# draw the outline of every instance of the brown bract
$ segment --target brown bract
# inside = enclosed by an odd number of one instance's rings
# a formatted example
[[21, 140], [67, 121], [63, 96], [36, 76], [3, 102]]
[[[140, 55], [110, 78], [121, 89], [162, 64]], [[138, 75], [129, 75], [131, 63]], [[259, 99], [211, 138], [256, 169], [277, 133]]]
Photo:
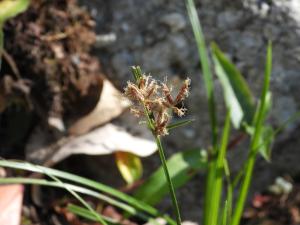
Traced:
[[150, 76], [143, 75], [136, 83], [133, 83], [128, 81], [127, 86], [125, 89], [125, 95], [131, 100], [133, 104], [131, 108], [131, 111], [136, 117], [145, 116], [146, 110], [147, 110], [153, 120], [154, 127], [153, 131], [156, 135], [163, 136], [168, 134], [167, 126], [170, 120], [172, 111], [177, 115], [181, 117], [186, 113], [186, 109], [182, 107], [180, 108], [176, 106], [180, 103], [188, 96], [191, 81], [188, 77], [184, 82], [178, 93], [173, 98], [172, 90], [166, 83], [157, 81]]

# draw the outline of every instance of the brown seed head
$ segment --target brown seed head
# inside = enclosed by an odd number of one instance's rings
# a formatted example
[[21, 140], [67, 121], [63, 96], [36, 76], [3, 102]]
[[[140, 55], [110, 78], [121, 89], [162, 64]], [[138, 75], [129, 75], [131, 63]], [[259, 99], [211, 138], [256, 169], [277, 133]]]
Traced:
[[125, 95], [131, 99], [131, 100], [136, 101], [142, 102], [144, 101], [144, 97], [143, 94], [142, 94], [140, 89], [134, 84], [130, 82], [129, 83], [128, 81], [127, 86], [125, 89]]
[[181, 88], [177, 96], [175, 101], [176, 103], [177, 104], [182, 101], [187, 97], [188, 97], [190, 85], [191, 83], [191, 81], [188, 77], [184, 82], [184, 83]]
[[191, 83], [190, 79], [186, 79], [181, 87], [179, 92], [174, 100], [172, 96], [172, 89], [167, 86], [165, 82], [160, 83], [155, 80], [150, 76], [143, 75], [140, 79], [136, 85], [130, 82], [127, 83], [127, 87], [125, 89], [125, 94], [129, 99], [133, 101], [133, 107], [131, 108], [131, 112], [138, 117], [145, 115], [144, 107], [153, 115], [154, 125], [154, 131], [156, 135], [163, 136], [168, 134], [167, 126], [171, 118], [170, 112], [172, 111], [179, 116], [184, 116], [186, 109], [184, 108], [178, 108], [176, 105], [182, 101], [188, 96], [190, 84]]

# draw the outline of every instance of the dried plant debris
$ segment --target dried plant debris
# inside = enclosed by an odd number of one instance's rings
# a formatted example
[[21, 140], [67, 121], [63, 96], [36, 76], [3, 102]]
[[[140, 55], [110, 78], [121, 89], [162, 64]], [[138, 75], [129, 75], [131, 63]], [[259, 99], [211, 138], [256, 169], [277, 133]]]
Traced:
[[128, 107], [130, 103], [127, 99], [123, 98], [122, 94], [112, 85], [112, 83], [105, 79], [103, 83], [103, 87], [102, 89], [101, 96], [97, 104], [93, 110], [89, 113], [81, 118], [72, 125], [69, 129], [69, 134], [78, 135], [86, 133], [92, 129], [107, 122], [108, 122], [117, 117]]
[[155, 80], [150, 76], [143, 75], [137, 82], [137, 84], [130, 82], [129, 81], [125, 90], [125, 95], [133, 102], [133, 106], [131, 107], [131, 111], [136, 117], [145, 116], [145, 109], [149, 111], [152, 115], [155, 124], [154, 130], [155, 134], [163, 136], [168, 134], [167, 127], [171, 117], [170, 111], [172, 111], [181, 118], [185, 114], [186, 110], [184, 107], [178, 107], [179, 104], [188, 96], [189, 92], [190, 83], [191, 83], [190, 79], [186, 79], [183, 84], [179, 91], [175, 97], [173, 97], [172, 92], [172, 87], [168, 87], [165, 82], [159, 82]]
[[[122, 151], [131, 153], [141, 157], [146, 157], [152, 154], [156, 151], [156, 145], [154, 141], [143, 137], [138, 137], [131, 134], [122, 127], [109, 123], [95, 129], [88, 133], [78, 137], [69, 137], [63, 138], [58, 141], [47, 146], [42, 143], [42, 147], [37, 145], [37, 141], [31, 141], [32, 144], [27, 146], [26, 152], [27, 160], [33, 162], [49, 166], [52, 166], [72, 155], [78, 154], [93, 155], [105, 155], [114, 153], [118, 151]], [[42, 132], [39, 132], [39, 136], [34, 137], [41, 140], [46, 138], [42, 136]]]
[[[289, 189], [289, 192], [283, 192], [279, 194], [278, 192], [274, 193], [272, 189], [261, 193], [257, 193], [252, 200], [252, 206], [247, 209], [244, 214], [244, 224], [249, 225], [255, 224], [256, 225], [266, 225], [270, 224], [275, 225], [283, 225], [281, 224], [289, 225], [293, 225], [300, 224], [300, 189], [299, 180], [295, 180], [295, 184], [293, 181], [293, 190]], [[274, 183], [277, 184], [278, 180]]]
[[87, 12], [78, 6], [75, 1], [59, 0], [52, 1], [40, 0], [34, 0], [31, 4], [30, 8], [23, 14], [12, 20], [7, 22], [4, 28], [5, 36], [5, 49], [15, 62], [20, 72], [19, 76], [16, 75], [10, 65], [6, 63], [1, 74], [1, 79], [6, 75], [10, 76], [16, 81], [19, 79], [28, 79], [32, 81], [31, 94], [35, 103], [43, 110], [45, 110], [48, 116], [61, 118], [67, 113], [72, 113], [73, 107], [81, 97], [87, 96], [92, 91], [93, 87], [97, 87], [101, 84], [102, 80], [98, 61], [89, 54], [91, 47], [95, 41], [94, 22]]
[[[3, 59], [0, 74], [0, 83], [1, 87], [0, 96], [0, 138], [6, 140], [0, 144], [0, 153], [7, 149], [15, 149], [16, 141], [8, 139], [18, 130], [21, 137], [17, 144], [21, 146], [35, 122], [42, 121], [43, 126], [60, 132], [65, 130], [69, 124], [90, 112], [96, 105], [100, 97], [103, 84], [103, 77], [98, 60], [89, 53], [96, 40], [96, 35], [94, 31], [95, 22], [86, 10], [78, 6], [75, 0], [32, 0], [28, 10], [15, 18], [8, 21], [4, 27], [5, 38]], [[32, 121], [24, 117], [24, 111], [31, 115]], [[16, 117], [20, 117], [21, 124], [15, 125]]]

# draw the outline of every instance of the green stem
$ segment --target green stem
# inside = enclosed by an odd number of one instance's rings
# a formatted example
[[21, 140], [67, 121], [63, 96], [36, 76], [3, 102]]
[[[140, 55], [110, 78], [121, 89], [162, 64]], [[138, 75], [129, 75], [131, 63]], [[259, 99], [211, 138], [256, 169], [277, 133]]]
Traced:
[[211, 222], [210, 222], [212, 218], [210, 208], [211, 210], [212, 196], [212, 192], [215, 182], [215, 176], [216, 172], [215, 169], [216, 163], [215, 154], [211, 154], [209, 158], [208, 167], [208, 173], [206, 177], [205, 187], [204, 206], [204, 211], [203, 224], [206, 225], [211, 225]]
[[219, 214], [220, 204], [222, 196], [223, 179], [224, 169], [224, 162], [226, 159], [226, 154], [228, 142], [230, 131], [230, 111], [227, 111], [227, 113], [224, 127], [223, 132], [220, 148], [217, 157], [215, 165], [215, 168], [213, 168], [215, 176], [214, 179], [214, 184], [213, 188], [211, 192], [212, 193], [210, 207], [209, 211], [210, 211], [210, 224], [214, 225], [218, 224], [218, 220]]
[[232, 211], [233, 193], [233, 189], [234, 191], [232, 180], [231, 182], [231, 178], [230, 171], [227, 159], [225, 157], [224, 162], [224, 171], [227, 184], [227, 194], [225, 203], [224, 207], [226, 210], [227, 211], [223, 213], [226, 213], [226, 223], [224, 224], [230, 224], [231, 222], [232, 215]]
[[[167, 167], [166, 160], [163, 148], [161, 142], [160, 138], [155, 132], [155, 126], [151, 113], [143, 103], [143, 107], [146, 117], [149, 130], [150, 130], [155, 138], [159, 153], [162, 165], [168, 185], [170, 194], [172, 199], [173, 208], [176, 219], [177, 225], [181, 225], [181, 218], [179, 208], [176, 197], [175, 192], [169, 172]], [[132, 72], [134, 76], [136, 81], [138, 81], [142, 76], [142, 72], [140, 67], [138, 66], [133, 66], [132, 68]]]
[[181, 225], [181, 218], [178, 203], [177, 201], [175, 192], [171, 178], [167, 167], [166, 160], [163, 148], [161, 142], [160, 138], [159, 136], [155, 136], [156, 142], [158, 149], [160, 158], [165, 175], [168, 184], [169, 190], [172, 200], [173, 208], [176, 218], [177, 225]]
[[239, 225], [244, 208], [245, 203], [249, 189], [252, 178], [253, 171], [255, 163], [256, 155], [257, 154], [252, 154], [252, 157], [251, 155], [247, 164], [246, 171], [246, 172], [241, 188], [239, 196], [233, 217], [232, 221], [232, 225]]
[[258, 147], [259, 145], [265, 116], [264, 114], [266, 102], [266, 97], [269, 90], [270, 80], [272, 65], [272, 46], [270, 42], [267, 51], [267, 56], [265, 72], [263, 90], [260, 99], [260, 103], [257, 108], [257, 112], [253, 123], [255, 127], [254, 135], [252, 137], [249, 155], [248, 154], [248, 159], [245, 170], [245, 175], [241, 187], [236, 206], [231, 225], [239, 225], [242, 215], [244, 208], [252, 177], [257, 154], [259, 149]]
[[260, 138], [262, 127], [262, 110], [264, 106], [264, 101], [262, 101], [262, 103], [258, 110], [259, 111], [257, 120], [255, 128], [255, 132], [251, 142], [250, 150], [248, 158], [245, 169], [245, 173], [243, 181], [241, 185], [241, 187], [240, 191], [235, 210], [232, 221], [232, 225], [239, 225], [242, 215], [249, 190], [250, 184], [252, 179], [253, 171], [258, 151], [259, 140]]

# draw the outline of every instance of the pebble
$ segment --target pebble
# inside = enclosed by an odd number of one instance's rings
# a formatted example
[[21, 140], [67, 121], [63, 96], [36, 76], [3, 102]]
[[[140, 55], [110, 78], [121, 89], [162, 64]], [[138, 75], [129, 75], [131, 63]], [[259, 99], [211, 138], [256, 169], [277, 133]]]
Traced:
[[116, 42], [117, 38], [117, 35], [114, 33], [109, 33], [105, 34], [101, 34], [100, 36], [100, 34], [96, 36], [96, 38], [95, 47], [101, 48], [99, 47], [105, 47], [115, 42]]

